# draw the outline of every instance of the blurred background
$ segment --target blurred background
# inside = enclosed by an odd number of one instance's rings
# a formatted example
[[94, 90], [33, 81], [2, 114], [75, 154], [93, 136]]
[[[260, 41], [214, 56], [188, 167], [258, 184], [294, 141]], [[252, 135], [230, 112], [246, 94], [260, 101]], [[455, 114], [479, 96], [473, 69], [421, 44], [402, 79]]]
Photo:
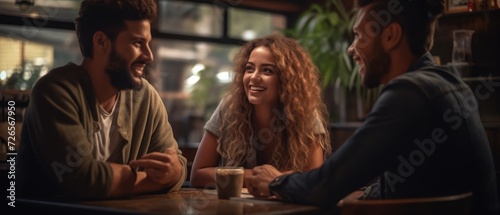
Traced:
[[[289, 26], [288, 17], [296, 17], [299, 12], [308, 5], [308, 1], [278, 1], [272, 2], [260, 1], [183, 1], [158, 0], [158, 18], [152, 27], [152, 50], [156, 60], [148, 68], [147, 78], [159, 92], [168, 111], [170, 119], [180, 146], [197, 146], [202, 134], [202, 127], [217, 105], [228, 84], [231, 80], [232, 55], [239, 46], [248, 40], [273, 33], [281, 32]], [[30, 91], [34, 83], [50, 69], [61, 66], [70, 61], [79, 64], [82, 60], [75, 33], [73, 20], [77, 17], [81, 0], [33, 0], [24, 2], [12, 0], [0, 0], [0, 81], [3, 97], [14, 96], [19, 105], [27, 105]], [[18, 114], [18, 123], [22, 123], [22, 114]]]
[[[301, 44], [309, 50], [320, 70], [324, 88], [325, 100], [331, 116], [334, 150], [363, 122], [380, 90], [368, 91], [360, 87], [356, 69], [346, 51], [352, 39], [351, 26], [354, 19], [353, 1], [348, 0], [157, 0], [158, 18], [152, 25], [153, 40], [151, 44], [155, 60], [148, 68], [147, 79], [158, 91], [168, 112], [175, 136], [181, 148], [196, 149], [203, 133], [203, 125], [213, 112], [231, 80], [232, 58], [235, 51], [248, 40], [274, 33], [281, 33], [297, 38]], [[24, 109], [29, 102], [29, 96], [34, 83], [51, 69], [64, 65], [70, 61], [79, 64], [82, 60], [74, 29], [74, 20], [77, 16], [81, 0], [0, 0], [0, 65], [1, 111], [0, 120], [2, 136], [6, 135], [6, 109], [8, 100], [16, 100], [16, 135], [20, 134]], [[446, 1], [446, 13], [439, 21], [432, 53], [441, 64], [450, 63], [453, 44], [453, 31], [459, 29], [475, 30], [471, 40], [472, 57], [462, 78], [482, 95], [478, 98], [481, 117], [486, 128], [494, 151], [500, 157], [500, 91], [500, 13], [496, 1], [483, 0], [479, 6], [469, 10], [466, 6]]]

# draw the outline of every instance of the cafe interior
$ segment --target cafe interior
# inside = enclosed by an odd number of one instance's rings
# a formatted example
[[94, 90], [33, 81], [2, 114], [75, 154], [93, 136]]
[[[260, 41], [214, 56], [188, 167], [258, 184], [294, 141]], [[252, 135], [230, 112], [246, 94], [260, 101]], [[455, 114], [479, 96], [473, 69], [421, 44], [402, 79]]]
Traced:
[[[214, 111], [232, 79], [232, 56], [241, 45], [254, 38], [276, 33], [290, 35], [300, 40], [313, 33], [331, 36], [331, 41], [337, 41], [345, 45], [331, 47], [332, 57], [345, 55], [347, 46], [352, 40], [350, 29], [354, 15], [354, 2], [349, 0], [156, 0], [158, 7], [158, 19], [152, 23], [152, 38], [151, 48], [155, 59], [149, 66], [145, 77], [157, 90], [168, 112], [170, 123], [180, 149], [188, 161], [188, 174], [204, 131], [203, 127]], [[0, 135], [1, 184], [3, 192], [8, 189], [7, 173], [9, 169], [7, 155], [10, 151], [7, 144], [7, 110], [9, 101], [15, 101], [17, 114], [15, 122], [15, 147], [19, 148], [19, 137], [23, 121], [23, 113], [29, 103], [31, 89], [37, 80], [53, 68], [64, 65], [69, 61], [79, 64], [82, 59], [74, 28], [74, 20], [77, 16], [81, 0], [0, 0], [0, 82], [1, 96]], [[456, 63], [463, 80], [473, 89], [489, 89], [486, 93], [477, 98], [480, 117], [487, 134], [496, 170], [497, 182], [500, 176], [500, 83], [500, 0], [473, 0], [466, 1], [446, 0], [446, 13], [439, 19], [431, 52], [436, 63], [443, 65]], [[324, 213], [316, 207], [255, 200], [219, 201], [207, 191], [191, 189], [187, 185], [184, 191], [166, 196], [157, 195], [101, 202], [85, 202], [77, 205], [49, 202], [40, 202], [18, 199], [20, 205], [57, 212], [128, 214], [319, 214]], [[324, 87], [324, 100], [329, 111], [332, 148], [334, 152], [360, 126], [380, 92], [380, 88], [368, 90], [362, 88], [354, 67], [334, 72], [325, 68], [331, 68], [331, 62], [315, 61], [323, 77], [329, 77]], [[419, 200], [415, 202], [388, 202], [377, 205], [345, 205], [342, 214], [363, 214], [361, 208], [369, 208], [372, 214], [390, 214], [375, 212], [376, 208], [388, 208], [411, 207], [414, 212], [440, 201], [454, 201], [446, 211], [463, 210], [467, 196], [456, 198]], [[341, 20], [325, 29], [315, 26], [304, 18], [318, 12], [318, 7], [326, 16], [335, 16]], [[466, 48], [466, 60], [457, 63], [455, 57], [459, 48]], [[337, 34], [327, 33], [332, 30], [341, 32]], [[334, 61], [341, 64], [346, 62]]]

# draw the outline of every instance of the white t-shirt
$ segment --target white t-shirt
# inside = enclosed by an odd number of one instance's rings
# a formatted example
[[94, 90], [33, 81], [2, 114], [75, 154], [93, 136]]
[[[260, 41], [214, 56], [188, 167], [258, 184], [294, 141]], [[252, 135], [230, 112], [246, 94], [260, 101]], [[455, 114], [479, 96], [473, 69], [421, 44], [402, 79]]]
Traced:
[[[119, 95], [110, 113], [106, 111], [99, 105], [98, 111], [99, 113], [98, 118], [99, 118], [97, 127], [94, 134], [94, 148], [93, 153], [95, 158], [100, 161], [108, 161], [109, 157], [114, 153], [122, 139], [118, 131], [116, 124], [116, 118], [119, 107], [118, 105], [120, 96]], [[112, 162], [116, 162], [118, 161], [113, 161], [109, 160]]]

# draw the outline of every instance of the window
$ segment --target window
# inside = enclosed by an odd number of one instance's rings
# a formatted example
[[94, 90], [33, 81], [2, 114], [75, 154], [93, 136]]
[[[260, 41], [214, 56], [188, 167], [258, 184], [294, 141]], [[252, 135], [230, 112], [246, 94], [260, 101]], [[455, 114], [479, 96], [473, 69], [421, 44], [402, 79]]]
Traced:
[[50, 69], [63, 65], [70, 61], [77, 63], [81, 61], [80, 52], [74, 31], [53, 29], [37, 28], [30, 29], [23, 27], [8, 25], [0, 25], [0, 63], [0, 82], [3, 89], [14, 89], [27, 90], [31, 89], [34, 83]]
[[[175, 137], [181, 146], [191, 146], [196, 147], [201, 138], [204, 123], [212, 114], [231, 81], [232, 63], [233, 54], [241, 44], [248, 40], [280, 31], [286, 28], [286, 17], [281, 14], [234, 7], [242, 5], [226, 5], [218, 1], [196, 1], [158, 0], [158, 20], [153, 23], [152, 30], [153, 37], [152, 48], [155, 60], [150, 66], [150, 71], [145, 78], [157, 89], [169, 113], [169, 120], [172, 125]], [[36, 0], [35, 5], [23, 10], [14, 4], [15, 0], [0, 0], [0, 16], [7, 18], [0, 19], [0, 79], [1, 87], [23, 91], [29, 90], [37, 79], [49, 70], [64, 65], [70, 61], [79, 64], [82, 59], [74, 30], [74, 20], [77, 16], [82, 0]]]
[[222, 18], [223, 11], [221, 8], [207, 4], [202, 4], [190, 2], [170, 1], [160, 1], [158, 7], [159, 7], [158, 22], [158, 29], [160, 32], [164, 32], [188, 35], [192, 35], [214, 37], [221, 37], [222, 33], [223, 17]]
[[166, 39], [157, 39], [155, 42], [158, 46], [155, 57], [157, 65], [149, 81], [155, 86], [163, 100], [169, 113], [169, 120], [174, 128], [174, 135], [180, 146], [187, 146], [196, 147], [200, 140], [203, 132], [202, 126], [196, 127], [201, 119], [202, 125], [211, 115], [217, 106], [222, 96], [225, 92], [232, 77], [230, 76], [232, 64], [231, 63], [232, 55], [239, 46], [233, 45], [227, 45], [204, 42], [195, 42]]
[[264, 12], [235, 8], [229, 8], [229, 37], [242, 39], [247, 41], [255, 38], [265, 36], [274, 33], [280, 32], [285, 29], [286, 25], [286, 18], [282, 15], [275, 14]]
[[80, 5], [83, 0], [38, 0], [34, 1], [34, 5], [24, 9], [17, 5], [15, 5], [15, 0], [0, 0], [0, 4], [2, 9], [0, 11], [1, 14], [5, 14], [19, 16], [24, 17], [39, 18], [43, 20], [38, 26], [43, 25], [43, 22], [50, 20], [62, 21], [73, 22], [78, 14]]

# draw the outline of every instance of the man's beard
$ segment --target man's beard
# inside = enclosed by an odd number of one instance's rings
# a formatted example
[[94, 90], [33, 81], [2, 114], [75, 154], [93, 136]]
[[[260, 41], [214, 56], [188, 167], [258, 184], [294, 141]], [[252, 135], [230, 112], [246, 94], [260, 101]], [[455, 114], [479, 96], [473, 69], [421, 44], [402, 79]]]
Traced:
[[383, 49], [380, 42], [381, 41], [374, 43], [374, 47], [371, 54], [373, 57], [366, 66], [365, 76], [363, 79], [363, 85], [368, 88], [373, 88], [379, 86], [383, 77], [389, 72], [389, 68], [391, 61], [389, 56]]
[[142, 81], [138, 83], [135, 81], [130, 68], [128, 68], [128, 64], [125, 59], [124, 59], [116, 52], [115, 47], [113, 47], [109, 57], [108, 63], [106, 66], [105, 70], [109, 77], [110, 82], [113, 86], [119, 90], [134, 89], [138, 89], [142, 87]]

